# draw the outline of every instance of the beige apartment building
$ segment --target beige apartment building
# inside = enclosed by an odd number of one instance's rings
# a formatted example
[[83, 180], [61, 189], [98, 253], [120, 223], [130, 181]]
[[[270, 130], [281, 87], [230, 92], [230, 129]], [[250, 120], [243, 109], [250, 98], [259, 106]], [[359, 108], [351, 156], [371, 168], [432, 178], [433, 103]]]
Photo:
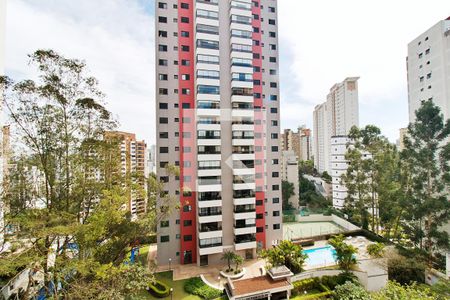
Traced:
[[[271, 247], [282, 239], [282, 225], [279, 123], [279, 96], [277, 8], [277, 0], [156, 0], [156, 107], [157, 115], [156, 134], [157, 138], [156, 157], [157, 177], [164, 183], [167, 194], [176, 198], [180, 207], [158, 225], [158, 239], [157, 260], [159, 264], [173, 263], [206, 265], [220, 261], [224, 251], [231, 250], [246, 258], [255, 258], [257, 249]], [[169, 164], [179, 166], [180, 176], [168, 176], [165, 167]], [[166, 205], [160, 200], [158, 206]]]
[[313, 129], [314, 141], [313, 145], [314, 165], [317, 170], [322, 174], [324, 171], [331, 172], [330, 156], [331, 154], [331, 136], [344, 136], [348, 134], [352, 126], [359, 126], [358, 82], [359, 77], [348, 77], [343, 81], [332, 86], [327, 97], [327, 101], [315, 107], [313, 114]]
[[[136, 139], [136, 135], [134, 133], [130, 133], [117, 131], [110, 131], [105, 134], [105, 139], [111, 139], [116, 138], [120, 140], [119, 144], [121, 157], [120, 172], [127, 180], [131, 180], [126, 184], [134, 183], [138, 183], [142, 190], [146, 189], [145, 179], [147, 147], [145, 141], [140, 141]], [[145, 196], [135, 191], [130, 186], [129, 191], [127, 209], [130, 211], [133, 218], [138, 218], [139, 215], [145, 213], [147, 200]]]
[[311, 130], [303, 126], [298, 128], [297, 133], [290, 129], [285, 129], [281, 136], [281, 143], [282, 151], [293, 151], [299, 160], [312, 160], [312, 143]]

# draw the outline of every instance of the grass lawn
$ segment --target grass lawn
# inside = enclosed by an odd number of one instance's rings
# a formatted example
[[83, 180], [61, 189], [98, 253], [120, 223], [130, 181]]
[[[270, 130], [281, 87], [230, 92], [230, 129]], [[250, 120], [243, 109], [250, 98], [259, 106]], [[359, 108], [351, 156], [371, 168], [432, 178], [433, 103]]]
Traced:
[[[203, 299], [197, 296], [188, 294], [184, 290], [184, 284], [186, 280], [173, 281], [172, 274], [171, 270], [166, 272], [163, 272], [155, 274], [156, 279], [161, 281], [174, 289], [173, 292], [173, 300], [200, 300]], [[145, 300], [149, 299], [154, 300], [164, 299], [169, 300], [172, 298], [169, 296], [165, 298], [157, 298], [151, 295], [148, 291], [144, 290], [144, 291], [140, 292], [137, 297], [131, 298], [134, 300]]]

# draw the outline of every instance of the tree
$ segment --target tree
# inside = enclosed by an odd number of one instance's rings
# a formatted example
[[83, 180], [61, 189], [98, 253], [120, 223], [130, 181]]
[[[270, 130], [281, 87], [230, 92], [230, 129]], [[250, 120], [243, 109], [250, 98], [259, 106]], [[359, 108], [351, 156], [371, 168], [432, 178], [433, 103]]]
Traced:
[[239, 267], [243, 264], [244, 260], [241, 255], [235, 255], [234, 260], [236, 266], [235, 271], [237, 273], [241, 272], [240, 271]]
[[330, 184], [332, 180], [332, 178], [328, 173], [327, 171], [324, 171], [321, 176], [321, 177], [326, 183]]
[[227, 267], [227, 272], [228, 272], [232, 271], [231, 264], [232, 261], [235, 260], [236, 256], [237, 256], [233, 251], [229, 250], [228, 250], [223, 253], [221, 260], [227, 261], [228, 269]]
[[299, 273], [303, 271], [303, 266], [307, 257], [307, 256], [303, 251], [302, 247], [291, 242], [292, 241], [284, 240], [280, 244], [270, 249], [262, 250], [259, 254], [261, 258], [266, 259], [270, 267], [275, 267], [279, 266], [284, 265], [288, 268], [295, 274]]
[[384, 248], [384, 244], [377, 242], [367, 246], [367, 251], [370, 256], [374, 257], [379, 258], [383, 256]]
[[420, 288], [414, 284], [405, 286], [393, 281], [389, 281], [387, 285], [380, 291], [372, 294], [371, 297], [374, 300], [394, 299], [401, 300], [425, 300], [446, 299], [444, 298], [440, 298], [440, 296], [435, 294], [428, 288]]
[[314, 168], [314, 162], [311, 160], [300, 160], [299, 163], [299, 179], [303, 174], [314, 175], [312, 176], [316, 175], [316, 171]]
[[[47, 298], [96, 298], [121, 299], [140, 290], [132, 287], [142, 286], [152, 279], [150, 270], [137, 266], [123, 266], [123, 261], [129, 246], [144, 235], [149, 234], [153, 228], [147, 224], [154, 222], [154, 214], [143, 215], [140, 221], [132, 221], [126, 203], [130, 189], [139, 192], [134, 185], [133, 178], [122, 176], [120, 171], [120, 148], [117, 140], [105, 140], [105, 132], [115, 129], [118, 125], [104, 105], [104, 96], [98, 88], [96, 79], [87, 75], [85, 62], [73, 59], [68, 59], [51, 50], [38, 50], [30, 56], [31, 65], [36, 66], [39, 76], [37, 80], [26, 80], [16, 83], [6, 77], [0, 77], [0, 87], [4, 94], [4, 102], [15, 137], [19, 141], [15, 147], [14, 166], [7, 178], [2, 200], [9, 209], [5, 215], [6, 223], [16, 228], [18, 251], [0, 258], [0, 275], [16, 273], [27, 267], [43, 274]], [[40, 199], [45, 205], [39, 209], [34, 203]], [[34, 170], [36, 178], [26, 177]], [[77, 297], [78, 293], [84, 293], [90, 297]], [[51, 289], [56, 285], [61, 285], [62, 289]]]
[[370, 294], [360, 285], [350, 281], [348, 281], [344, 283], [344, 284], [336, 286], [336, 287], [333, 293], [333, 298], [337, 300], [371, 300]]
[[421, 249], [428, 251], [430, 261], [434, 252], [439, 249], [450, 249], [449, 234], [441, 227], [450, 220], [450, 203], [448, 199], [448, 188], [450, 184], [450, 145], [449, 141], [450, 131], [450, 119], [445, 122], [438, 106], [434, 105], [432, 100], [422, 102], [421, 106], [416, 112], [416, 121], [409, 124], [405, 141], [405, 148], [400, 155], [409, 173], [404, 183], [404, 189], [409, 198], [406, 216], [405, 228], [411, 240]]
[[354, 126], [351, 130], [348, 137], [353, 141], [348, 145], [346, 157], [349, 166], [342, 179], [348, 190], [345, 211], [355, 220], [361, 223], [364, 229], [370, 227], [373, 232], [379, 233], [382, 228], [386, 237], [390, 237], [394, 228], [393, 236], [398, 236], [399, 223], [403, 213], [402, 205], [406, 200], [402, 191], [401, 184], [401, 166], [399, 154], [395, 146], [391, 144], [381, 133], [380, 129], [372, 125], [368, 125], [361, 129]]
[[283, 210], [287, 210], [292, 209], [292, 205], [289, 201], [290, 198], [294, 195], [295, 195], [295, 191], [293, 183], [286, 181], [282, 181], [282, 202]]
[[357, 262], [355, 256], [357, 250], [354, 246], [344, 243], [344, 237], [341, 233], [341, 235], [337, 235], [330, 238], [327, 242], [332, 246], [333, 246], [336, 252], [336, 259], [341, 269], [347, 274]]

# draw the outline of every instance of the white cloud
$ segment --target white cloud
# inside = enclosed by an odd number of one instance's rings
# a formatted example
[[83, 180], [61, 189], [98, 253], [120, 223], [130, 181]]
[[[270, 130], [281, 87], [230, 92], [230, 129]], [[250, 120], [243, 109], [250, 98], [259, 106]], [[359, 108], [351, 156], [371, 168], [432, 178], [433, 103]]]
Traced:
[[[436, 0], [425, 2], [416, 0], [410, 1], [390, 1], [386, 0], [372, 1], [349, 0], [345, 1], [325, 0], [306, 1], [288, 0], [280, 0], [278, 5], [281, 58], [282, 126], [291, 128], [305, 122], [312, 127], [312, 112], [315, 105], [323, 102], [331, 86], [349, 76], [360, 76], [359, 86], [360, 90], [360, 126], [371, 123], [380, 127], [384, 133], [393, 141], [398, 137], [398, 128], [407, 126], [408, 120], [406, 65], [407, 44], [417, 36], [442, 19], [448, 17], [443, 8], [448, 8], [448, 1]], [[298, 113], [289, 112], [294, 106]]]
[[[93, 76], [99, 79], [101, 89], [107, 94], [108, 108], [119, 117], [122, 130], [138, 133], [138, 138], [153, 141], [155, 136], [154, 115], [154, 22], [145, 5], [138, 1], [122, 0], [63, 0], [9, 0], [7, 15], [6, 70], [8, 75], [21, 78], [32, 76], [31, 69], [27, 66], [28, 60], [26, 55], [40, 48], [53, 49], [67, 57], [84, 59]], [[147, 5], [154, 5], [153, 1], [146, 1]]]
[[[281, 112], [282, 126], [293, 128], [301, 124], [312, 125], [312, 112], [315, 105], [324, 101], [330, 87], [348, 76], [360, 76], [360, 125], [372, 123], [379, 126], [391, 140], [396, 140], [399, 129], [408, 123], [405, 60], [407, 43], [440, 20], [449, 16], [442, 11], [448, 6], [447, 0], [431, 0], [426, 3], [416, 0], [404, 1], [317, 0], [313, 1], [279, 0], [279, 19], [281, 78]], [[135, 132], [143, 139], [153, 142], [155, 137], [154, 72], [154, 28], [152, 12], [155, 0], [9, 0], [7, 23], [7, 73], [16, 77], [30, 77], [26, 55], [39, 48], [53, 48], [68, 57], [85, 59], [93, 75], [100, 80], [102, 90], [107, 93], [110, 110], [119, 116], [123, 130]]]

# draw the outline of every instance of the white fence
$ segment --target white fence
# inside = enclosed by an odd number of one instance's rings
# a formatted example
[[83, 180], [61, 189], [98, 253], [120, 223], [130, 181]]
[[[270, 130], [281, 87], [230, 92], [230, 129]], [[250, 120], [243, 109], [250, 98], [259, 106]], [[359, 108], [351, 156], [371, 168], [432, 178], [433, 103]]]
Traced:
[[335, 215], [328, 216], [320, 214], [312, 214], [314, 215], [304, 216], [296, 215], [296, 221], [299, 222], [333, 222], [343, 228], [347, 231], [350, 231], [359, 230], [360, 228], [344, 219], [341, 218]]
[[[359, 282], [363, 285], [366, 290], [371, 291], [377, 291], [384, 287], [387, 283], [388, 277], [387, 273], [375, 275], [368, 276], [368, 273], [359, 271], [352, 271], [353, 274], [358, 278]], [[297, 281], [309, 278], [319, 277], [326, 276], [336, 276], [343, 272], [342, 270], [312, 270], [310, 271], [306, 271], [302, 273], [295, 275], [290, 279], [291, 283]]]

